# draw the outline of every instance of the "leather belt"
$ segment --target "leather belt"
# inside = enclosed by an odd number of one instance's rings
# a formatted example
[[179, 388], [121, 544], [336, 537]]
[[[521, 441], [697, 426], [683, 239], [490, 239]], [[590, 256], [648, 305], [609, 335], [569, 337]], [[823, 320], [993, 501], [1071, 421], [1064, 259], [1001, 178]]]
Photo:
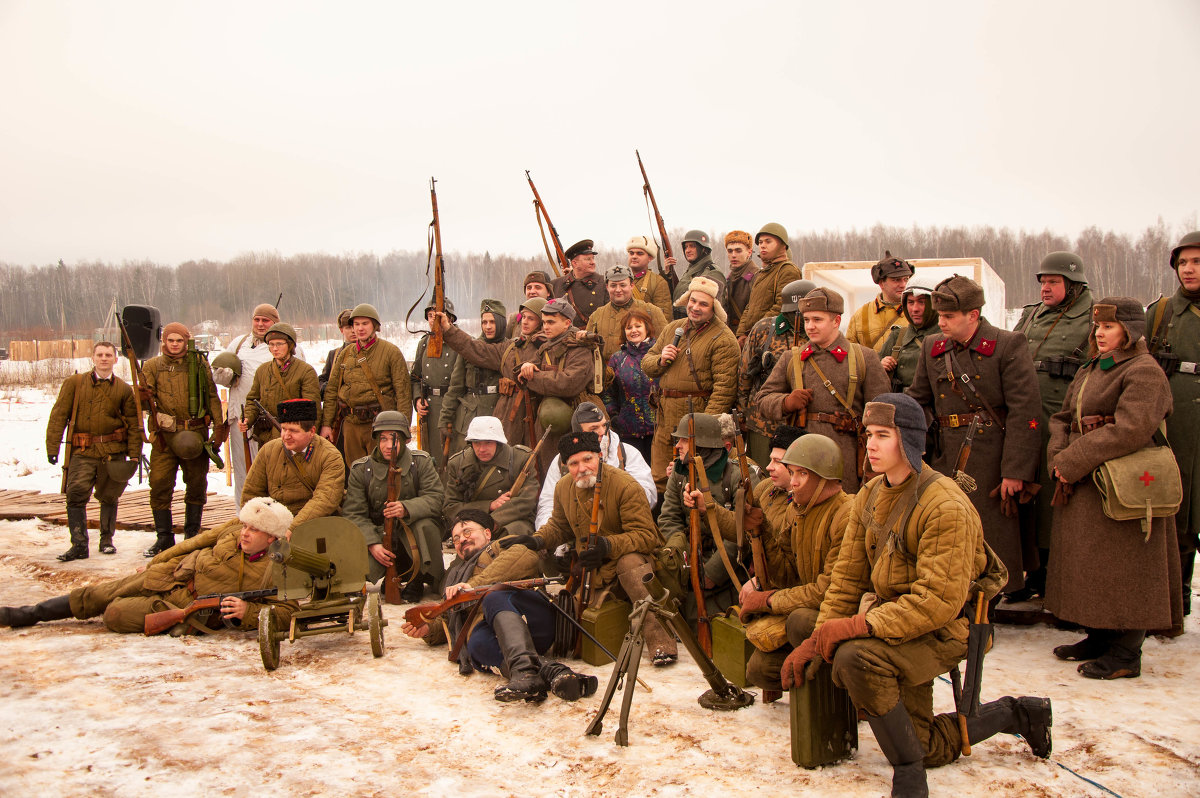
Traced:
[[1080, 429], [1080, 423], [1073, 420], [1071, 424], [1071, 430], [1075, 432], [1081, 432], [1085, 434], [1106, 425], [1115, 424], [1115, 417], [1111, 415], [1098, 415], [1092, 415], [1084, 416], [1078, 421], [1082, 422], [1082, 429]]
[[192, 430], [199, 429], [206, 429], [209, 425], [209, 421], [208, 417], [201, 419], [187, 419], [183, 424], [183, 429], [188, 429]]
[[445, 391], [441, 388], [428, 388], [429, 392], [431, 396], [437, 397], [441, 396]]
[[682, 391], [667, 389], [661, 389], [661, 396], [665, 398], [690, 398], [694, 397], [701, 398], [711, 397], [712, 391]]
[[488, 385], [478, 388], [467, 389], [467, 393], [474, 395], [494, 395], [498, 394], [498, 385]]
[[834, 426], [835, 431], [845, 434], [857, 435], [858, 431], [858, 426], [857, 419], [853, 416], [847, 413], [835, 413], [815, 412], [808, 416], [809, 420], [814, 420], [821, 421]]
[[119, 428], [112, 433], [103, 435], [95, 435], [88, 433], [73, 433], [71, 443], [75, 448], [85, 449], [94, 444], [126, 440], [126, 432], [125, 428]]
[[988, 414], [984, 413], [967, 413], [965, 414], [954, 414], [936, 417], [939, 424], [944, 427], [955, 428], [969, 426], [977, 417], [981, 426], [991, 426], [993, 422]]

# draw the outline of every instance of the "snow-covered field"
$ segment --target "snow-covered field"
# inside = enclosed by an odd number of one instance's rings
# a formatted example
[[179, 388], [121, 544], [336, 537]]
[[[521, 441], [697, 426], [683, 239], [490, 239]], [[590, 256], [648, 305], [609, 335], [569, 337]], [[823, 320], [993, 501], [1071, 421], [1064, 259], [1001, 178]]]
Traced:
[[[264, 672], [253, 634], [176, 639], [114, 636], [98, 622], [65, 621], [27, 629], [0, 629], [0, 795], [122, 796], [261, 795], [713, 795], [725, 793], [885, 796], [891, 772], [865, 724], [860, 724], [860, 750], [851, 762], [808, 772], [790, 762], [787, 700], [724, 714], [707, 712], [695, 702], [707, 686], [685, 653], [674, 668], [640, 670], [654, 692], [637, 691], [631, 716], [629, 748], [614, 745], [619, 695], [599, 737], [583, 736], [600, 696], [569, 705], [551, 696], [543, 705], [501, 705], [490, 697], [498, 676], [460, 676], [441, 650], [400, 635], [403, 607], [386, 607], [388, 653], [374, 660], [366, 636], [328, 635], [283, 645], [280, 670]], [[1077, 639], [1076, 634], [1043, 627], [1000, 627], [984, 676], [985, 700], [1009, 694], [1048, 694], [1055, 703], [1055, 751], [1049, 763], [1034, 759], [1022, 741], [1006, 734], [977, 746], [972, 756], [929, 773], [932, 794], [967, 796], [1106, 796], [1067, 768], [1122, 796], [1200, 796], [1200, 631], [1190, 618], [1187, 634], [1172, 641], [1147, 641], [1141, 678], [1110, 683], [1085, 680], [1049, 653], [1053, 646]], [[67, 547], [66, 528], [33, 521], [0, 521], [0, 605], [35, 602], [137, 568], [152, 532], [117, 532], [118, 555], [60, 565], [54, 557]], [[61, 471], [45, 460], [44, 431], [53, 392], [0, 388], [0, 488], [57, 491]], [[951, 687], [938, 683], [937, 710], [950, 711]], [[223, 474], [213, 473], [209, 482], [214, 491], [229, 492]], [[608, 669], [579, 666], [587, 671], [607, 680]]]

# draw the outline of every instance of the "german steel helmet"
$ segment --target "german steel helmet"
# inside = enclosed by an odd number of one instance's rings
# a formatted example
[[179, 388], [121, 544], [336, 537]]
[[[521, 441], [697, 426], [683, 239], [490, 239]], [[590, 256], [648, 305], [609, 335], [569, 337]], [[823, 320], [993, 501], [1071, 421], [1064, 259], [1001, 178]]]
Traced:
[[834, 480], [841, 480], [843, 476], [843, 459], [840, 447], [831, 439], [819, 434], [806, 434], [795, 440], [787, 449], [781, 461], [782, 463], [806, 469], [825, 479]]
[[720, 448], [724, 446], [724, 440], [721, 433], [721, 427], [719, 419], [715, 416], [704, 413], [686, 414], [681, 418], [673, 435], [677, 439], [683, 439], [689, 437], [689, 419], [694, 417], [694, 428], [696, 446], [707, 448]]
[[1177, 268], [1178, 257], [1181, 250], [1190, 247], [1200, 247], [1200, 231], [1195, 231], [1185, 235], [1180, 241], [1178, 245], [1172, 249], [1170, 261], [1172, 268]]
[[232, 352], [224, 351], [215, 356], [210, 364], [212, 368], [228, 368], [237, 376], [241, 377], [242, 367], [242, 363], [239, 357]]
[[708, 251], [712, 250], [710, 238], [704, 231], [698, 229], [694, 229], [687, 232], [681, 243], [693, 243], [702, 248]]
[[376, 437], [383, 431], [395, 431], [401, 433], [407, 440], [411, 434], [408, 417], [399, 411], [389, 410], [378, 413], [372, 425], [372, 432]]
[[781, 292], [782, 303], [781, 308], [781, 313], [793, 313], [798, 311], [800, 299], [817, 287], [813, 281], [803, 279], [790, 282], [784, 286]]
[[1063, 251], [1050, 252], [1044, 257], [1036, 273], [1036, 277], [1040, 278], [1045, 275], [1059, 275], [1071, 281], [1083, 283], [1087, 282], [1082, 258], [1074, 253]]

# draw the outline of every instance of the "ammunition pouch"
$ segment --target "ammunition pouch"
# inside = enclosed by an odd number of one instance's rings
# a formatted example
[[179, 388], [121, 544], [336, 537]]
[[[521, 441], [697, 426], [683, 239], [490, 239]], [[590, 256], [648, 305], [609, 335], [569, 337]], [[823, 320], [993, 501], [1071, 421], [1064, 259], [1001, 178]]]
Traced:
[[102, 443], [126, 440], [126, 430], [122, 427], [109, 434], [101, 435], [95, 435], [88, 433], [74, 433], [71, 437], [71, 445], [80, 449], [85, 449], [95, 444]]
[[1167, 351], [1160, 350], [1153, 355], [1167, 376], [1170, 376], [1180, 369], [1180, 365], [1182, 361], [1181, 357], [1177, 354]]
[[511, 396], [515, 394], [518, 387], [516, 382], [510, 378], [501, 377], [497, 387], [500, 394], [506, 396]]
[[1036, 371], [1047, 373], [1050, 377], [1069, 380], [1073, 379], [1082, 362], [1077, 358], [1062, 356], [1055, 356], [1042, 360], [1034, 361]]
[[371, 403], [352, 407], [347, 405], [347, 418], [353, 419], [354, 423], [365, 424], [371, 424], [382, 409], [380, 403]]

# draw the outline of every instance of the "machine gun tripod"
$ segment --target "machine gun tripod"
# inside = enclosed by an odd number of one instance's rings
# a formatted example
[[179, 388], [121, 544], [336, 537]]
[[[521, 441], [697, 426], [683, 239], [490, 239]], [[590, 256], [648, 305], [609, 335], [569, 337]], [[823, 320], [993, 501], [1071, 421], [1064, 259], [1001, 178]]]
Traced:
[[624, 683], [619, 722], [614, 741], [623, 747], [628, 745], [628, 720], [644, 644], [644, 625], [651, 612], [675, 632], [695, 661], [710, 688], [698, 698], [698, 703], [707, 709], [718, 711], [731, 711], [753, 705], [754, 695], [728, 682], [708, 655], [704, 652], [669, 591], [659, 583], [653, 572], [649, 571], [642, 577], [650, 595], [637, 601], [630, 615], [630, 627], [614, 663], [613, 669], [597, 713], [588, 726], [585, 733], [594, 736], [601, 734], [605, 715], [618, 688]]

